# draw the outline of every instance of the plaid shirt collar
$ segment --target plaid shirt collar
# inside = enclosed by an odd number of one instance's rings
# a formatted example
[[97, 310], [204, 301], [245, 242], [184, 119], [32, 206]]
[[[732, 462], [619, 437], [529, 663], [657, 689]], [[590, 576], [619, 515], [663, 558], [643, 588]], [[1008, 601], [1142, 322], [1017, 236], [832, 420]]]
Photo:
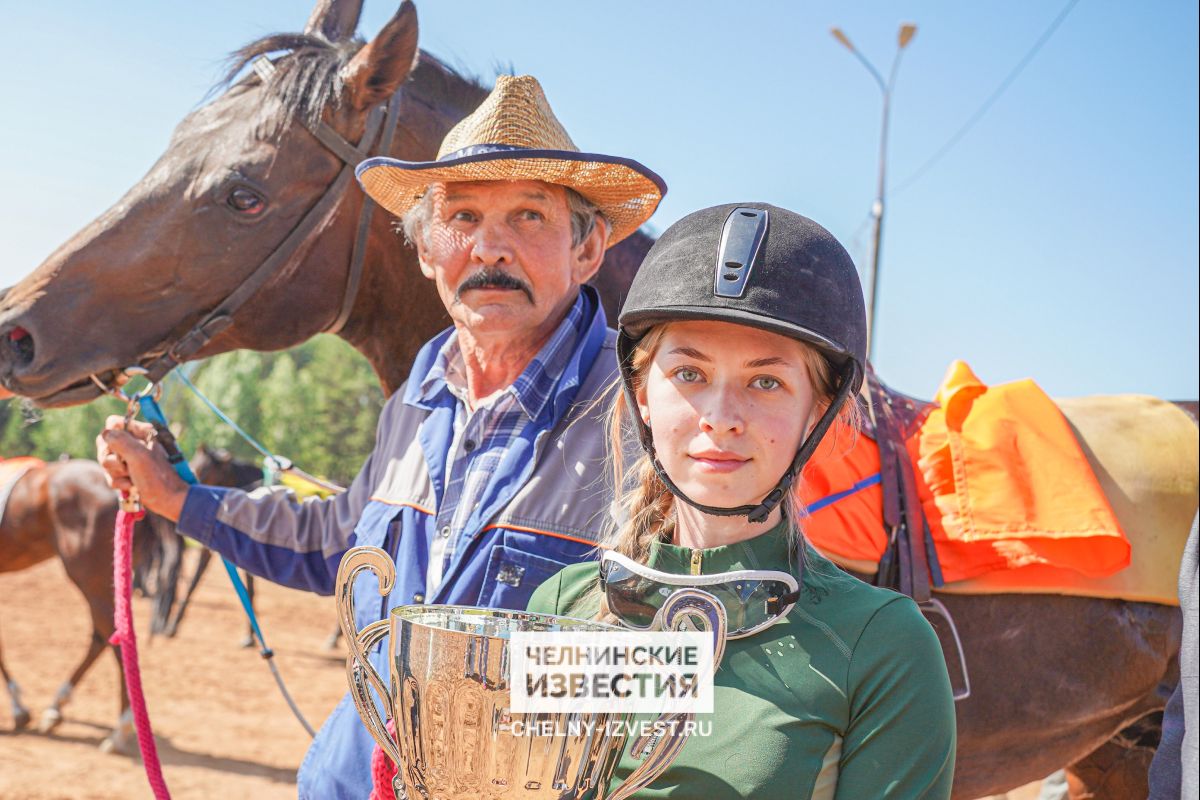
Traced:
[[[566, 316], [543, 346], [513, 383], [503, 391], [512, 395], [529, 420], [537, 420], [545, 410], [593, 314], [589, 292], [581, 290]], [[465, 366], [456, 331], [452, 332], [440, 348], [431, 367], [420, 385], [419, 400], [430, 405], [446, 394], [462, 399], [465, 395], [466, 381]]]

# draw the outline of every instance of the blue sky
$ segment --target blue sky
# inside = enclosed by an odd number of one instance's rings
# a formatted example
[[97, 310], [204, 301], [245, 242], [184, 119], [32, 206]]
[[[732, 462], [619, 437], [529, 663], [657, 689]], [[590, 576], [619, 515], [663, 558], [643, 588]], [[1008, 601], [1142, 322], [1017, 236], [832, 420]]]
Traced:
[[[882, 262], [875, 364], [887, 381], [910, 393], [930, 397], [951, 359], [966, 359], [986, 383], [1031, 376], [1053, 395], [1137, 392], [1177, 398], [1198, 396], [1198, 96], [1197, 5], [1179, 0], [1137, 4], [1081, 0], [1053, 37], [973, 130], [927, 174], [888, 201]], [[650, 224], [659, 230], [695, 208], [741, 200], [764, 200], [804, 213], [833, 230], [863, 267], [870, 259], [869, 209], [876, 187], [880, 92], [861, 65], [828, 34], [838, 24], [882, 72], [889, 66], [900, 22], [915, 21], [920, 30], [903, 57], [893, 101], [888, 182], [897, 187], [945, 142], [992, 92], [1061, 10], [1062, 2], [726, 2], [496, 3], [431, 0], [418, 3], [423, 48], [488, 81], [498, 68], [538, 75], [556, 112], [581, 148], [636, 157], [665, 177], [671, 191]], [[119, 197], [161, 153], [176, 122], [199, 102], [219, 72], [224, 54], [258, 35], [302, 27], [312, 3], [286, 0], [161, 3], [140, 0], [120, 3], [64, 2], [16, 5], [7, 9], [9, 75], [0, 85], [2, 175], [0, 285], [12, 284]], [[367, 2], [360, 33], [369, 38], [397, 8], [393, 3]]]

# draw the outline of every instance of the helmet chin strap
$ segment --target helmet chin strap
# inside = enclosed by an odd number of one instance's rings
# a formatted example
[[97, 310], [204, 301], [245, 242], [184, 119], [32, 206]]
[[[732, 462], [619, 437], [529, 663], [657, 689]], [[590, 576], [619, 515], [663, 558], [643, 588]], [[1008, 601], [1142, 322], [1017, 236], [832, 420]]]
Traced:
[[[726, 508], [702, 504], [687, 496], [667, 474], [657, 458], [650, 429], [638, 414], [634, 414], [642, 446], [649, 455], [655, 472], [674, 496], [700, 511], [715, 516], [747, 516], [751, 523], [764, 523], [770, 515], [783, 501], [805, 463], [809, 460], [852, 392], [856, 368], [853, 360], [847, 360], [841, 372], [839, 387], [829, 407], [799, 448], [789, 467], [770, 492], [758, 503]], [[626, 380], [625, 385], [628, 398], [632, 401], [632, 393]]]

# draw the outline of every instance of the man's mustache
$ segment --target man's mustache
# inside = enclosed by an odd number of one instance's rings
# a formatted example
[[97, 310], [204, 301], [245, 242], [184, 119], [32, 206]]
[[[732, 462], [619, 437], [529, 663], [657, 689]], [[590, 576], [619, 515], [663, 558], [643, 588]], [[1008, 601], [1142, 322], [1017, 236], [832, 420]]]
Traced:
[[461, 298], [464, 292], [475, 289], [494, 289], [517, 290], [523, 292], [531, 303], [533, 303], [532, 291], [530, 286], [525, 282], [498, 267], [486, 267], [469, 276], [457, 289], [455, 295], [455, 302], [461, 302]]

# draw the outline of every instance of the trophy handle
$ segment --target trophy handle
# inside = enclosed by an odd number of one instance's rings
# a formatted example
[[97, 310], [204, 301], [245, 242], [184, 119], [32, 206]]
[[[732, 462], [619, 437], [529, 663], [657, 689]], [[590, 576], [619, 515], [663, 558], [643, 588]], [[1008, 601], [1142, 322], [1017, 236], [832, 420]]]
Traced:
[[[686, 723], [695, 719], [693, 713], [672, 713], [661, 715], [658, 720], [659, 726], [670, 732], [666, 735], [654, 734], [638, 737], [631, 746], [631, 752], [643, 752], [644, 760], [610, 796], [609, 800], [624, 800], [651, 783], [671, 765], [687, 741]], [[714, 671], [722, 659], [725, 646], [727, 621], [725, 609], [716, 597], [699, 589], [685, 588], [672, 593], [662, 608], [663, 629], [671, 631], [694, 630], [710, 631], [713, 636], [713, 665]]]
[[392, 589], [395, 579], [395, 564], [385, 551], [376, 547], [364, 546], [351, 549], [342, 557], [335, 582], [335, 594], [339, 624], [351, 651], [347, 657], [347, 678], [356, 708], [368, 731], [392, 761], [401, 769], [401, 758], [397, 742], [387, 731], [385, 718], [381, 716], [368, 688], [374, 688], [384, 703], [388, 718], [394, 718], [395, 712], [389, 689], [367, 659], [366, 653], [389, 633], [390, 623], [388, 619], [377, 620], [360, 631], [356, 628], [356, 617], [353, 599], [353, 585], [359, 574], [365, 570], [373, 571], [378, 577], [380, 594], [386, 596]]

